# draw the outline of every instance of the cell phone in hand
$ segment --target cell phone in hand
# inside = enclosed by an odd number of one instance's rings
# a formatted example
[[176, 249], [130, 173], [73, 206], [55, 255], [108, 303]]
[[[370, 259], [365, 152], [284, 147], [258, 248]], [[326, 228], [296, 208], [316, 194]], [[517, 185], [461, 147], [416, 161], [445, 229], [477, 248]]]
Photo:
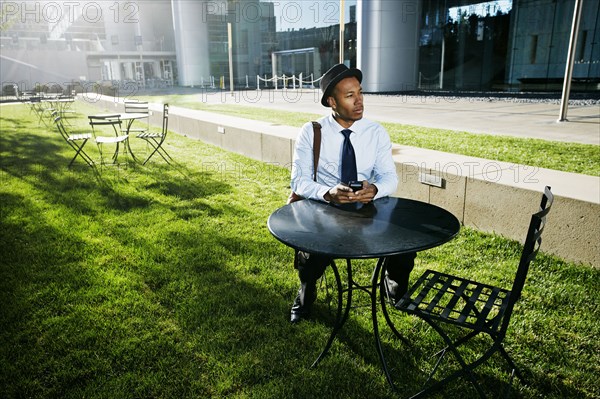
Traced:
[[350, 181], [348, 185], [352, 190], [354, 192], [355, 192], [362, 189], [363, 187], [362, 181]]

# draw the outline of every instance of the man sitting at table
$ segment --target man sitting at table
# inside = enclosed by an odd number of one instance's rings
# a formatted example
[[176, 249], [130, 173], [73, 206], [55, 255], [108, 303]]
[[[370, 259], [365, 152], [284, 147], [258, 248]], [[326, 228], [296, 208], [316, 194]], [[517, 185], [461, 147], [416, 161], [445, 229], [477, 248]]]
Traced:
[[[363, 118], [364, 105], [361, 85], [362, 73], [359, 69], [349, 69], [343, 64], [337, 64], [324, 74], [321, 81], [322, 95], [321, 102], [323, 106], [332, 108], [331, 114], [318, 120], [322, 128], [321, 147], [317, 170], [317, 181], [313, 181], [313, 123], [307, 123], [302, 127], [296, 142], [292, 170], [291, 189], [298, 195], [302, 197], [336, 204], [367, 203], [394, 193], [398, 183], [395, 166], [392, 158], [391, 141], [386, 131], [379, 123]], [[332, 260], [326, 256], [299, 252], [296, 264], [300, 281], [300, 288], [291, 309], [291, 322], [295, 323], [309, 316], [311, 306], [317, 297], [316, 283]], [[410, 273], [414, 266], [415, 253], [387, 257], [387, 273], [385, 277], [388, 294], [393, 298], [399, 298], [406, 292]], [[363, 187], [355, 191], [349, 186], [350, 181], [360, 181]]]

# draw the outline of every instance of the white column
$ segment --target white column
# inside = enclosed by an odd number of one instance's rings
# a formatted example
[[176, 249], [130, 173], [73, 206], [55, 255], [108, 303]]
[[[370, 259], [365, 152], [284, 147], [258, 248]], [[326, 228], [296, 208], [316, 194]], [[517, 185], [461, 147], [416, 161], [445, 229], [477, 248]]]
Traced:
[[357, 34], [357, 67], [363, 71], [362, 87], [365, 92], [403, 91], [416, 89], [418, 80], [419, 40], [419, 25], [421, 6], [421, 0], [357, 0], [358, 29]]
[[580, 22], [581, 18], [581, 13], [583, 0], [575, 0], [575, 4], [570, 38], [564, 78], [562, 95], [561, 100], [561, 105], [558, 122], [567, 121], [568, 102], [569, 100], [574, 59]]
[[208, 6], [216, 7], [216, 1], [209, 4], [204, 1], [172, 0], [173, 25], [175, 33], [175, 45], [176, 45], [179, 85], [184, 86], [201, 85], [201, 78], [210, 75], [209, 63], [207, 17], [208, 13], [217, 11]]

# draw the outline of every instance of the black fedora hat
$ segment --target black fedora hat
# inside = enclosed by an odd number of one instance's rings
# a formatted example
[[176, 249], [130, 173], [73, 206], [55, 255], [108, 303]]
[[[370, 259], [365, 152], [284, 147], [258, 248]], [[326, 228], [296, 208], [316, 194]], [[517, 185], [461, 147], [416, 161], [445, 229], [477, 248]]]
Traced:
[[362, 73], [359, 69], [353, 68], [349, 68], [343, 64], [337, 64], [328, 70], [323, 76], [321, 80], [320, 86], [322, 90], [323, 94], [321, 100], [321, 104], [326, 107], [329, 107], [327, 100], [337, 83], [343, 79], [349, 77], [356, 77], [360, 83], [362, 80]]

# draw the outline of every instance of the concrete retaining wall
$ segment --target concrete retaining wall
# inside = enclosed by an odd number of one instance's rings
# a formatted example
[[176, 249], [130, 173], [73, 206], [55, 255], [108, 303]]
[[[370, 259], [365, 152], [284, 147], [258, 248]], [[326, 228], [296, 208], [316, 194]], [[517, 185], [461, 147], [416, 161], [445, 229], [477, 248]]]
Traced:
[[[531, 214], [537, 210], [544, 187], [551, 186], [555, 199], [543, 240], [543, 251], [555, 254], [565, 259], [600, 267], [600, 178], [596, 177], [532, 167], [403, 146], [397, 146], [394, 150], [394, 156], [401, 181], [397, 195], [433, 203], [450, 211], [465, 225], [487, 232], [492, 232], [523, 242]], [[426, 184], [422, 181], [431, 181], [442, 186]]]
[[[544, 235], [542, 250], [572, 261], [584, 263], [600, 268], [600, 178], [452, 154], [406, 146], [394, 145], [393, 154], [400, 182], [396, 196], [425, 201], [442, 207], [450, 211], [465, 225], [482, 231], [491, 232], [523, 242], [531, 214], [537, 210], [544, 186], [551, 186], [556, 199]], [[296, 134], [300, 129], [171, 106], [169, 118], [169, 130], [268, 163], [287, 167], [291, 165]], [[95, 104], [102, 108], [123, 112], [122, 104], [116, 103], [113, 98], [103, 98]], [[158, 105], [151, 105], [153, 112], [150, 123], [160, 126], [163, 109]]]

